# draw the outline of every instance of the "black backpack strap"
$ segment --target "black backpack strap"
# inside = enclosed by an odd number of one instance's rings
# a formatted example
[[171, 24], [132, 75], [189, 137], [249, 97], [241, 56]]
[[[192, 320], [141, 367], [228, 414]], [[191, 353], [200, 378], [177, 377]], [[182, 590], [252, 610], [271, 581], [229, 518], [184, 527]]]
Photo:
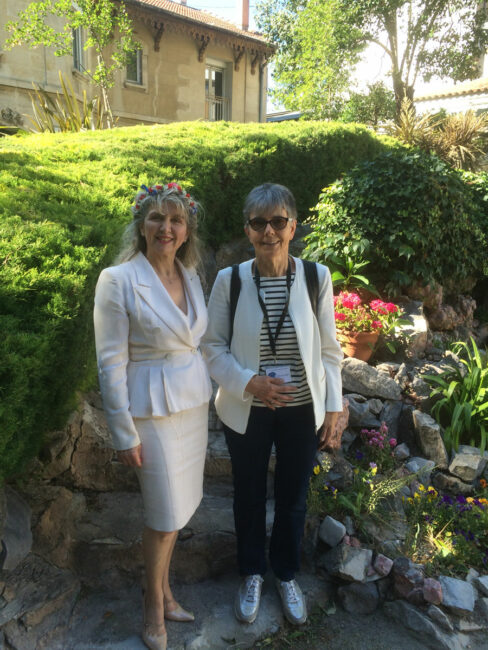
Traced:
[[306, 279], [307, 288], [312, 309], [316, 317], [318, 312], [318, 306], [319, 288], [317, 267], [315, 263], [307, 260], [302, 260], [303, 265]]
[[230, 319], [229, 342], [229, 349], [233, 337], [234, 321], [235, 314], [240, 293], [241, 287], [241, 282], [239, 272], [239, 265], [237, 264], [232, 265], [232, 269], [230, 287]]

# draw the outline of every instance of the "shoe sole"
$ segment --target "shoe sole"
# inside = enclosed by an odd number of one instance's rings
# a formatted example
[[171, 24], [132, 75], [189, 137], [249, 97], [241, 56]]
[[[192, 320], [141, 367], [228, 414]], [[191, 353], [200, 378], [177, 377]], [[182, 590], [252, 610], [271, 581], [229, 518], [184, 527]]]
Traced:
[[243, 617], [245, 616], [239, 614], [238, 610], [235, 604], [234, 605], [234, 613], [236, 618], [239, 622], [244, 623], [251, 624], [256, 620], [258, 612], [256, 610], [256, 613], [251, 617]]

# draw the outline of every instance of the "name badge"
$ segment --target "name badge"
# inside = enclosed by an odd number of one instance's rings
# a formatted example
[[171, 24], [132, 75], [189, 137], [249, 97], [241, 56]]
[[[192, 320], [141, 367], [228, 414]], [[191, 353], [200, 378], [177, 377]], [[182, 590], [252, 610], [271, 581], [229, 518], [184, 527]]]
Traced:
[[266, 376], [276, 378], [282, 379], [284, 383], [290, 383], [292, 380], [290, 366], [273, 366], [265, 368]]

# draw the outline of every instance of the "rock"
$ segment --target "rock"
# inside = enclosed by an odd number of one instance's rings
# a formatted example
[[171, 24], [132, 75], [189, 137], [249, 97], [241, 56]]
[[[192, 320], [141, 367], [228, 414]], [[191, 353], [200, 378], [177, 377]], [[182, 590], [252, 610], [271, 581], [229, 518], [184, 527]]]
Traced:
[[403, 318], [410, 321], [410, 325], [400, 325], [400, 336], [403, 335], [407, 337], [407, 342], [406, 351], [407, 356], [413, 358], [420, 357], [424, 354], [428, 341], [429, 324], [424, 315], [422, 304], [418, 302], [412, 301], [406, 305], [405, 312]]
[[435, 331], [448, 331], [453, 329], [462, 323], [462, 319], [460, 316], [452, 306], [444, 304], [437, 309], [431, 312], [428, 316], [428, 322], [431, 329]]
[[433, 461], [429, 460], [419, 457], [413, 457], [405, 464], [405, 468], [410, 472], [414, 473], [418, 473], [418, 479], [427, 487], [430, 483], [431, 470], [434, 468], [435, 464]]
[[27, 556], [31, 549], [32, 545], [31, 520], [31, 510], [27, 503], [12, 489], [7, 485], [5, 489], [6, 509], [6, 513], [3, 532], [2, 544], [6, 554], [4, 559], [2, 569], [11, 571]]
[[363, 614], [365, 615], [373, 613], [377, 608], [379, 603], [379, 596], [377, 586], [373, 583], [354, 583], [339, 587], [337, 594], [344, 609], [351, 614]]
[[341, 443], [342, 448], [344, 452], [347, 452], [350, 447], [357, 437], [357, 434], [350, 430], [351, 429], [346, 429], [343, 433]]
[[369, 549], [355, 548], [346, 544], [342, 544], [332, 549], [320, 558], [319, 565], [327, 570], [332, 575], [351, 582], [362, 582], [366, 577], [367, 570], [371, 562], [373, 552]]
[[466, 482], [472, 482], [482, 474], [488, 459], [488, 455], [485, 451], [485, 456], [482, 458], [478, 448], [466, 445], [459, 445], [457, 452], [453, 451], [452, 459], [449, 468], [450, 473], [453, 474]]
[[373, 399], [368, 400], [368, 404], [370, 412], [376, 415], [380, 414], [383, 408], [383, 402], [377, 398], [373, 398]]
[[399, 417], [397, 437], [399, 442], [405, 442], [411, 450], [415, 447], [415, 436], [413, 422], [413, 411], [415, 410], [413, 406], [409, 404], [403, 404], [403, 407]]
[[406, 558], [397, 558], [394, 562], [392, 572], [395, 592], [400, 596], [405, 598], [417, 587], [422, 587], [424, 579], [423, 572], [416, 567], [411, 561]]
[[369, 397], [377, 397], [385, 399], [399, 400], [401, 396], [401, 389], [395, 381], [366, 363], [357, 359], [351, 358], [345, 358], [342, 363], [342, 379], [344, 389], [350, 392], [357, 393]]
[[407, 601], [413, 605], [420, 606], [424, 604], [423, 589], [419, 586], [413, 588], [406, 597]]
[[430, 647], [434, 647], [440, 650], [461, 650], [467, 646], [468, 640], [462, 634], [455, 635], [447, 634], [436, 626], [433, 621], [414, 606], [402, 600], [398, 600], [385, 603], [384, 610], [385, 614], [402, 624], [413, 633], [413, 635], [423, 643], [428, 643]]
[[478, 622], [473, 620], [465, 619], [457, 619], [456, 622], [456, 628], [462, 632], [476, 632], [485, 629], [486, 625], [482, 621]]
[[20, 650], [35, 650], [43, 648], [66, 647], [64, 641], [71, 612], [80, 590], [80, 582], [71, 572], [55, 567], [31, 553], [27, 558], [5, 577], [2, 585], [3, 601], [0, 611], [0, 622], [9, 648]]
[[408, 372], [406, 364], [402, 363], [399, 368], [394, 378], [395, 382], [397, 382], [402, 390], [406, 389], [410, 382], [410, 378]]
[[466, 575], [466, 576], [465, 580], [471, 584], [474, 584], [476, 579], [480, 576], [479, 572], [473, 568], [471, 567]]
[[427, 414], [415, 409], [413, 413], [413, 421], [418, 444], [426, 458], [432, 460], [437, 467], [442, 468], [447, 468], [448, 462], [448, 455], [442, 438], [440, 426], [434, 419]]
[[398, 445], [397, 445], [394, 450], [394, 455], [397, 460], [401, 461], [405, 460], [410, 457], [410, 451], [406, 443], [402, 443]]
[[432, 389], [420, 376], [416, 375], [412, 381], [411, 386], [416, 396], [420, 398], [429, 398], [431, 393]]
[[366, 516], [363, 520], [363, 528], [365, 532], [369, 534], [377, 546], [382, 551], [387, 553], [385, 543], [389, 541], [402, 541], [406, 539], [408, 528], [404, 516], [391, 510], [386, 518], [379, 518], [372, 516]]
[[439, 308], [442, 303], [443, 295], [443, 287], [440, 285], [434, 282], [425, 285], [418, 281], [406, 288], [406, 292], [409, 297], [416, 301], [420, 301], [426, 307], [433, 310]]
[[34, 507], [36, 512], [36, 523], [33, 528], [35, 552], [58, 567], [67, 568], [73, 568], [73, 554], [76, 541], [75, 529], [78, 522], [86, 511], [86, 499], [82, 493], [74, 493], [62, 486], [36, 486]]
[[393, 566], [393, 562], [394, 561], [382, 554], [378, 554], [374, 561], [374, 568], [377, 573], [381, 576], [385, 576], [389, 575]]
[[423, 597], [425, 601], [434, 605], [438, 605], [442, 603], [442, 588], [438, 580], [431, 578], [425, 578], [423, 585]]
[[435, 605], [431, 604], [427, 609], [427, 613], [431, 619], [437, 623], [441, 627], [445, 630], [449, 632], [454, 632], [454, 627], [449, 618], [440, 608]]
[[488, 597], [483, 597], [477, 599], [475, 606], [475, 617], [477, 620], [481, 620], [488, 625]]
[[130, 468], [116, 461], [115, 453], [112, 446], [111, 437], [103, 411], [95, 407], [85, 399], [82, 406], [81, 429], [71, 459], [70, 471], [73, 484], [76, 488], [103, 491], [117, 490], [115, 491], [139, 490], [139, 486], [135, 472]]
[[384, 404], [383, 409], [380, 414], [379, 419], [387, 425], [389, 437], [397, 437], [398, 435], [399, 422], [403, 406], [402, 401], [386, 400]]
[[377, 365], [376, 368], [379, 372], [384, 373], [393, 378], [399, 370], [402, 365], [394, 362], [384, 362]]
[[204, 473], [206, 477], [213, 478], [232, 477], [232, 470], [230, 456], [223, 432], [219, 431], [209, 431], [208, 443]]
[[41, 452], [40, 457], [43, 463], [42, 472], [42, 478], [49, 480], [55, 478], [68, 471], [71, 463], [71, 459], [76, 441], [80, 435], [81, 427], [81, 417], [82, 403], [80, 403], [77, 409], [70, 416], [64, 430], [60, 431], [53, 431], [46, 434], [45, 443]]
[[474, 580], [474, 584], [478, 589], [483, 596], [488, 596], [488, 575], [477, 577]]
[[348, 400], [349, 406], [349, 425], [355, 427], [379, 427], [381, 423], [375, 415], [370, 410], [369, 402], [361, 395], [356, 394], [346, 394], [344, 397]]
[[443, 596], [442, 605], [449, 610], [461, 616], [465, 616], [471, 614], [474, 610], [476, 595], [474, 587], [465, 581], [454, 578], [443, 576], [439, 576], [439, 582], [441, 585]]
[[344, 524], [346, 528], [346, 533], [350, 536], [351, 536], [355, 535], [355, 531], [356, 532], [354, 523], [352, 517], [348, 515], [347, 514], [344, 518]]
[[[351, 464], [343, 457], [339, 454], [329, 456], [332, 460], [332, 467], [326, 475], [326, 479], [336, 487], [341, 490], [342, 490], [351, 485], [353, 480], [353, 469]], [[317, 455], [320, 459], [321, 454]]]
[[327, 515], [321, 524], [319, 531], [319, 538], [331, 547], [337, 546], [342, 540], [346, 532], [346, 527], [340, 522]]
[[474, 490], [474, 487], [472, 483], [465, 483], [459, 479], [449, 474], [445, 474], [440, 471], [433, 476], [432, 481], [433, 484], [436, 489], [445, 492], [449, 492], [459, 494], [466, 496], [473, 494]]

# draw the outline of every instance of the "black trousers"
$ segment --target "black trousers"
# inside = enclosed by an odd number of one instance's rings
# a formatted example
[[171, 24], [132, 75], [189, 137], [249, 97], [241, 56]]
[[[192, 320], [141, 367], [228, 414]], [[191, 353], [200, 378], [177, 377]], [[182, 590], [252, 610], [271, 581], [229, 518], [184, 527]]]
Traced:
[[275, 512], [270, 545], [270, 564], [276, 576], [282, 580], [291, 580], [299, 568], [300, 548], [305, 522], [307, 492], [317, 447], [317, 439], [312, 404], [279, 408], [274, 411], [264, 407], [251, 407], [250, 417], [245, 434], [239, 434], [224, 425], [224, 429], [232, 464], [234, 487], [234, 509], [239, 571], [241, 575], [266, 574], [265, 544], [266, 540], [266, 496], [268, 467], [273, 442], [276, 450], [276, 463], [274, 483]]

